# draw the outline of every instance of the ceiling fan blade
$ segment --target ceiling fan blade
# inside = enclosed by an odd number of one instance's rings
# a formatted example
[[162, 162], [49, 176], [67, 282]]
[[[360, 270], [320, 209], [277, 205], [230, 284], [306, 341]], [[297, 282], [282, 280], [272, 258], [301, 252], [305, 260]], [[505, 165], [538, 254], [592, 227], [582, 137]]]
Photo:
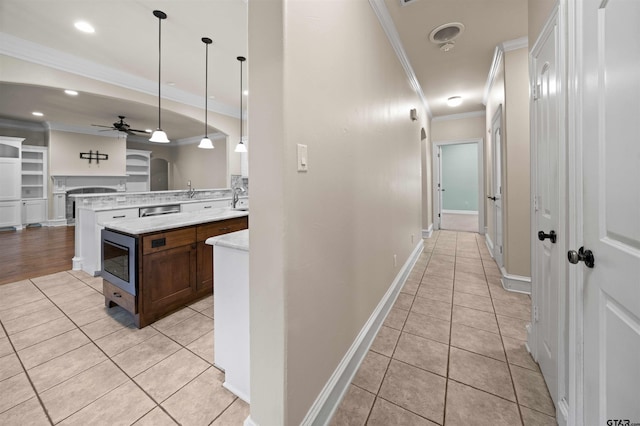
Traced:
[[92, 124], [92, 126], [101, 127], [103, 127], [111, 129], [114, 127], [112, 126], [108, 126], [102, 125]]
[[145, 130], [133, 129], [128, 129], [129, 131], [143, 133], [148, 133], [146, 134], [151, 133]]

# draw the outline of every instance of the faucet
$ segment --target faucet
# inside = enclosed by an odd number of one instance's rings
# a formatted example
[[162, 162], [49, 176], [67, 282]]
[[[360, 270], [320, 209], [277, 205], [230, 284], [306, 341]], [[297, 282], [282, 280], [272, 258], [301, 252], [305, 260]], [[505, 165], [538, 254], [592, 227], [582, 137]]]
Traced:
[[190, 179], [188, 182], [188, 189], [187, 193], [189, 198], [193, 198], [195, 194], [196, 191], [195, 188], [192, 188], [191, 181]]
[[233, 188], [232, 209], [233, 207], [235, 209], [238, 202], [239, 196], [240, 192], [241, 193], [247, 192], [246, 191], [244, 187], [234, 187], [236, 188]]

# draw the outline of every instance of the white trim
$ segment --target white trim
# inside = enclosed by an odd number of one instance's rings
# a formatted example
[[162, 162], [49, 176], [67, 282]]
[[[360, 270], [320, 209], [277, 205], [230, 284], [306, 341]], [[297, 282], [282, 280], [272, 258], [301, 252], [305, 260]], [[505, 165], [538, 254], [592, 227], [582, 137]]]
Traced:
[[520, 38], [506, 41], [499, 44], [495, 48], [492, 62], [483, 93], [482, 104], [487, 105], [489, 94], [494, 83], [504, 56], [505, 52], [528, 47], [528, 38], [525, 36]]
[[463, 113], [446, 115], [442, 116], [433, 117], [432, 122], [455, 120], [470, 118], [479, 117], [484, 117], [487, 113], [483, 110], [475, 111]]
[[[44, 46], [0, 31], [0, 54], [63, 71], [150, 95], [157, 96], [157, 81], [153, 81], [84, 59], [74, 55]], [[202, 109], [202, 96], [195, 95], [175, 87], [167, 86], [162, 88], [162, 98]], [[236, 118], [240, 118], [239, 110], [214, 100], [208, 100], [208, 107], [209, 111]]]
[[51, 219], [47, 221], [47, 226], [51, 227], [66, 226], [68, 225], [66, 219]]
[[485, 220], [484, 208], [479, 207], [484, 207], [485, 196], [484, 153], [484, 138], [472, 138], [474, 139], [445, 140], [432, 142], [432, 188], [433, 214], [434, 222], [433, 226], [436, 230], [441, 229], [441, 218], [437, 218], [439, 213], [445, 213], [441, 211], [440, 198], [438, 188], [440, 173], [440, 160], [438, 156], [438, 151], [442, 145], [470, 144], [475, 143], [478, 149], [478, 204], [479, 208], [478, 214], [478, 225], [477, 232], [481, 235], [484, 228]]
[[500, 270], [502, 274], [501, 282], [504, 289], [508, 291], [529, 294], [531, 294], [531, 277], [522, 276], [513, 274], [509, 274], [504, 267], [501, 267]]
[[326, 425], [334, 414], [345, 395], [351, 382], [390, 310], [394, 303], [408, 276], [424, 247], [424, 242], [420, 239], [413, 251], [396, 276], [394, 280], [363, 327], [343, 358], [327, 382], [300, 424], [306, 426], [315, 425]]
[[478, 211], [460, 210], [444, 210], [443, 208], [442, 213], [454, 214], [471, 215], [478, 215], [479, 213]]
[[412, 87], [421, 100], [429, 118], [433, 116], [426, 98], [401, 42], [401, 40], [394, 23], [385, 4], [384, 0], [368, 0], [371, 6], [386, 34], [388, 39], [392, 46], [400, 62], [403, 67]]
[[432, 222], [426, 230], [424, 228], [422, 231], [422, 238], [431, 238], [431, 237], [433, 233], [433, 224]]
[[499, 45], [495, 47], [492, 62], [485, 86], [483, 94], [482, 103], [486, 106], [488, 101], [489, 95], [492, 87], [494, 83], [503, 59], [503, 52]]
[[501, 45], [503, 52], [507, 52], [528, 47], [528, 36], [524, 36], [519, 38], [502, 42]]
[[243, 425], [244, 426], [258, 426], [258, 424], [254, 422], [250, 415], [244, 420]]
[[488, 227], [485, 227], [485, 242], [490, 254], [493, 260], [494, 257], [493, 252], [494, 248], [494, 244], [490, 237], [490, 235], [488, 232]]

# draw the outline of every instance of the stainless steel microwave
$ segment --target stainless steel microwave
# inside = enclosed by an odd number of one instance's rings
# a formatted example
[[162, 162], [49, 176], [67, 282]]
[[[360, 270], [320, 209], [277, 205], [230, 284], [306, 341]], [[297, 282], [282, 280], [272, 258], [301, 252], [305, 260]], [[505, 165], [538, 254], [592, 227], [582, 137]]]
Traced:
[[101, 232], [102, 247], [101, 252], [101, 276], [112, 284], [133, 295], [136, 295], [137, 285], [137, 253], [138, 239], [132, 236], [103, 229]]

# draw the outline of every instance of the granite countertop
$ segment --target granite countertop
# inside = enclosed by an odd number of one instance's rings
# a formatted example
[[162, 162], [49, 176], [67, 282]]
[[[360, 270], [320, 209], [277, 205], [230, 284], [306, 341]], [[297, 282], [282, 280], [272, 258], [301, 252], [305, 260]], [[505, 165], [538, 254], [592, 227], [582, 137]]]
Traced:
[[[223, 201], [231, 203], [232, 197], [224, 197], [222, 198], [196, 199], [152, 202], [142, 203], [126, 204], [111, 206], [79, 206], [76, 208], [80, 209], [89, 210], [97, 212], [135, 208], [170, 205], [182, 204], [201, 203]], [[240, 197], [239, 200], [243, 200], [248, 199], [248, 196]], [[241, 206], [244, 203], [240, 202]]]
[[199, 224], [240, 217], [248, 216], [248, 211], [233, 210], [229, 208], [218, 208], [209, 210], [196, 212], [178, 213], [155, 216], [126, 219], [122, 219], [115, 221], [109, 221], [97, 224], [109, 229], [133, 235], [139, 235], [153, 232], [162, 231]]
[[210, 237], [204, 242], [209, 245], [216, 246], [214, 245], [245, 251], [249, 251], [249, 230], [247, 229], [214, 237]]

